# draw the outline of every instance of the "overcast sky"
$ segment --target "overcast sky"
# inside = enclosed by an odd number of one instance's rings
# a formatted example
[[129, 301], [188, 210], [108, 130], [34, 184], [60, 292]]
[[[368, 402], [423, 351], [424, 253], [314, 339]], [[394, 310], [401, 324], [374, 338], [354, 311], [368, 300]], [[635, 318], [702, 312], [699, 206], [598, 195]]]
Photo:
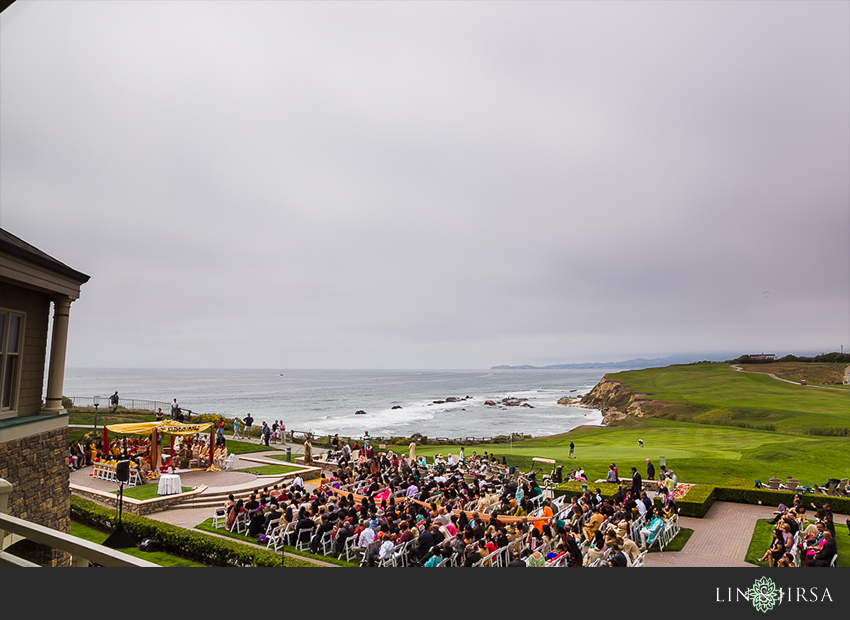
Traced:
[[552, 364], [719, 351], [809, 354], [850, 348], [850, 2], [107, 2], [17, 1], [0, 15], [0, 226], [91, 277], [71, 309], [68, 366], [316, 368], [486, 368], [496, 364]]

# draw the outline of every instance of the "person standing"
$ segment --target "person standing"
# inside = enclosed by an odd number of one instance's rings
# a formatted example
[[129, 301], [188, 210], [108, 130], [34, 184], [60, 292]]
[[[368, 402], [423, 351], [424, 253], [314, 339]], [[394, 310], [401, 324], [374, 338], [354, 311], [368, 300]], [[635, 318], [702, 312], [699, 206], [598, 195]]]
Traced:
[[233, 439], [235, 440], [240, 431], [240, 420], [236, 416], [233, 421]]
[[171, 408], [171, 419], [173, 420], [177, 420], [177, 416], [179, 408], [179, 406], [176, 398], [172, 401]]
[[646, 459], [647, 469], [646, 478], [650, 481], [654, 480], [655, 476], [655, 469], [653, 464], [652, 464], [650, 459]]
[[637, 471], [635, 467], [632, 467], [632, 483], [630, 491], [636, 499], [640, 494], [642, 490], [642, 480], [640, 475]]
[[268, 447], [270, 444], [271, 430], [266, 421], [264, 421], [262, 425], [261, 434], [261, 439], [264, 444]]
[[568, 458], [575, 458], [575, 445], [573, 441], [571, 439], [569, 446], [569, 453]]
[[115, 391], [113, 395], [110, 398], [110, 403], [113, 407], [111, 413], [116, 413], [118, 408], [119, 402], [119, 396], [117, 391]]
[[254, 419], [250, 413], [243, 419], [244, 424], [243, 437], [247, 434], [248, 438], [251, 439], [251, 432]]

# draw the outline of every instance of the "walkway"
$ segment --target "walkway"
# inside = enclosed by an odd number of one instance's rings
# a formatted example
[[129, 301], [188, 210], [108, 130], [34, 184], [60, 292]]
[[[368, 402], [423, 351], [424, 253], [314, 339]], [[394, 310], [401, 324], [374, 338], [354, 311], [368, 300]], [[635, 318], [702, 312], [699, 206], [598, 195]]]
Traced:
[[754, 567], [744, 561], [757, 519], [773, 519], [775, 507], [724, 502], [715, 502], [702, 519], [685, 517], [680, 518], [680, 523], [683, 528], [693, 529], [694, 532], [681, 552], [651, 553], [646, 556], [646, 567]]
[[[750, 371], [744, 370], [740, 365], [731, 365], [736, 371], [751, 374], [764, 374], [775, 380], [799, 386], [822, 389], [835, 390], [845, 392], [848, 390], [842, 388], [818, 385], [801, 384], [799, 381], [795, 381], [782, 378], [772, 373], [756, 371]], [[850, 375], [850, 366], [845, 371], [845, 375]]]
[[[744, 561], [757, 520], [773, 519], [775, 507], [716, 501], [702, 519], [682, 517], [680, 523], [682, 527], [693, 529], [694, 532], [681, 552], [673, 552], [651, 553], [646, 556], [646, 567], [756, 567]], [[837, 527], [843, 525], [847, 516], [835, 514], [834, 519]], [[829, 500], [825, 496], [816, 496], [816, 501], [825, 502]]]

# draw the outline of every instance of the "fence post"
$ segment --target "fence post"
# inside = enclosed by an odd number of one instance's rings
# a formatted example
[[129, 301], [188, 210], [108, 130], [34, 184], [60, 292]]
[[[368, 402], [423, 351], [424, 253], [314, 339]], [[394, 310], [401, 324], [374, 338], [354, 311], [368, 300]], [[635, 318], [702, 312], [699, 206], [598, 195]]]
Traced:
[[[12, 491], [13, 487], [7, 480], [0, 478], [0, 514], [8, 514], [8, 499], [9, 495]], [[0, 529], [0, 552], [4, 549], [5, 530]]]

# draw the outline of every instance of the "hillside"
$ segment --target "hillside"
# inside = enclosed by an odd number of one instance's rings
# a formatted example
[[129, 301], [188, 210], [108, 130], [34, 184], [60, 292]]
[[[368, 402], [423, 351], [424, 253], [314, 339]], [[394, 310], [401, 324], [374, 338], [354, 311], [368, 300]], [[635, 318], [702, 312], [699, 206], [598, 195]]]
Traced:
[[[813, 435], [850, 436], [850, 390], [828, 389], [779, 381], [763, 373], [771, 372], [769, 365], [760, 365], [756, 373], [737, 372], [729, 363], [700, 363], [687, 365], [637, 370], [608, 374], [582, 399], [582, 403], [602, 409], [607, 425], [616, 426], [629, 419], [650, 417], [674, 420]], [[812, 376], [805, 373], [816, 372], [822, 381], [825, 373], [823, 368], [801, 368], [786, 363], [782, 374], [793, 377]]]

